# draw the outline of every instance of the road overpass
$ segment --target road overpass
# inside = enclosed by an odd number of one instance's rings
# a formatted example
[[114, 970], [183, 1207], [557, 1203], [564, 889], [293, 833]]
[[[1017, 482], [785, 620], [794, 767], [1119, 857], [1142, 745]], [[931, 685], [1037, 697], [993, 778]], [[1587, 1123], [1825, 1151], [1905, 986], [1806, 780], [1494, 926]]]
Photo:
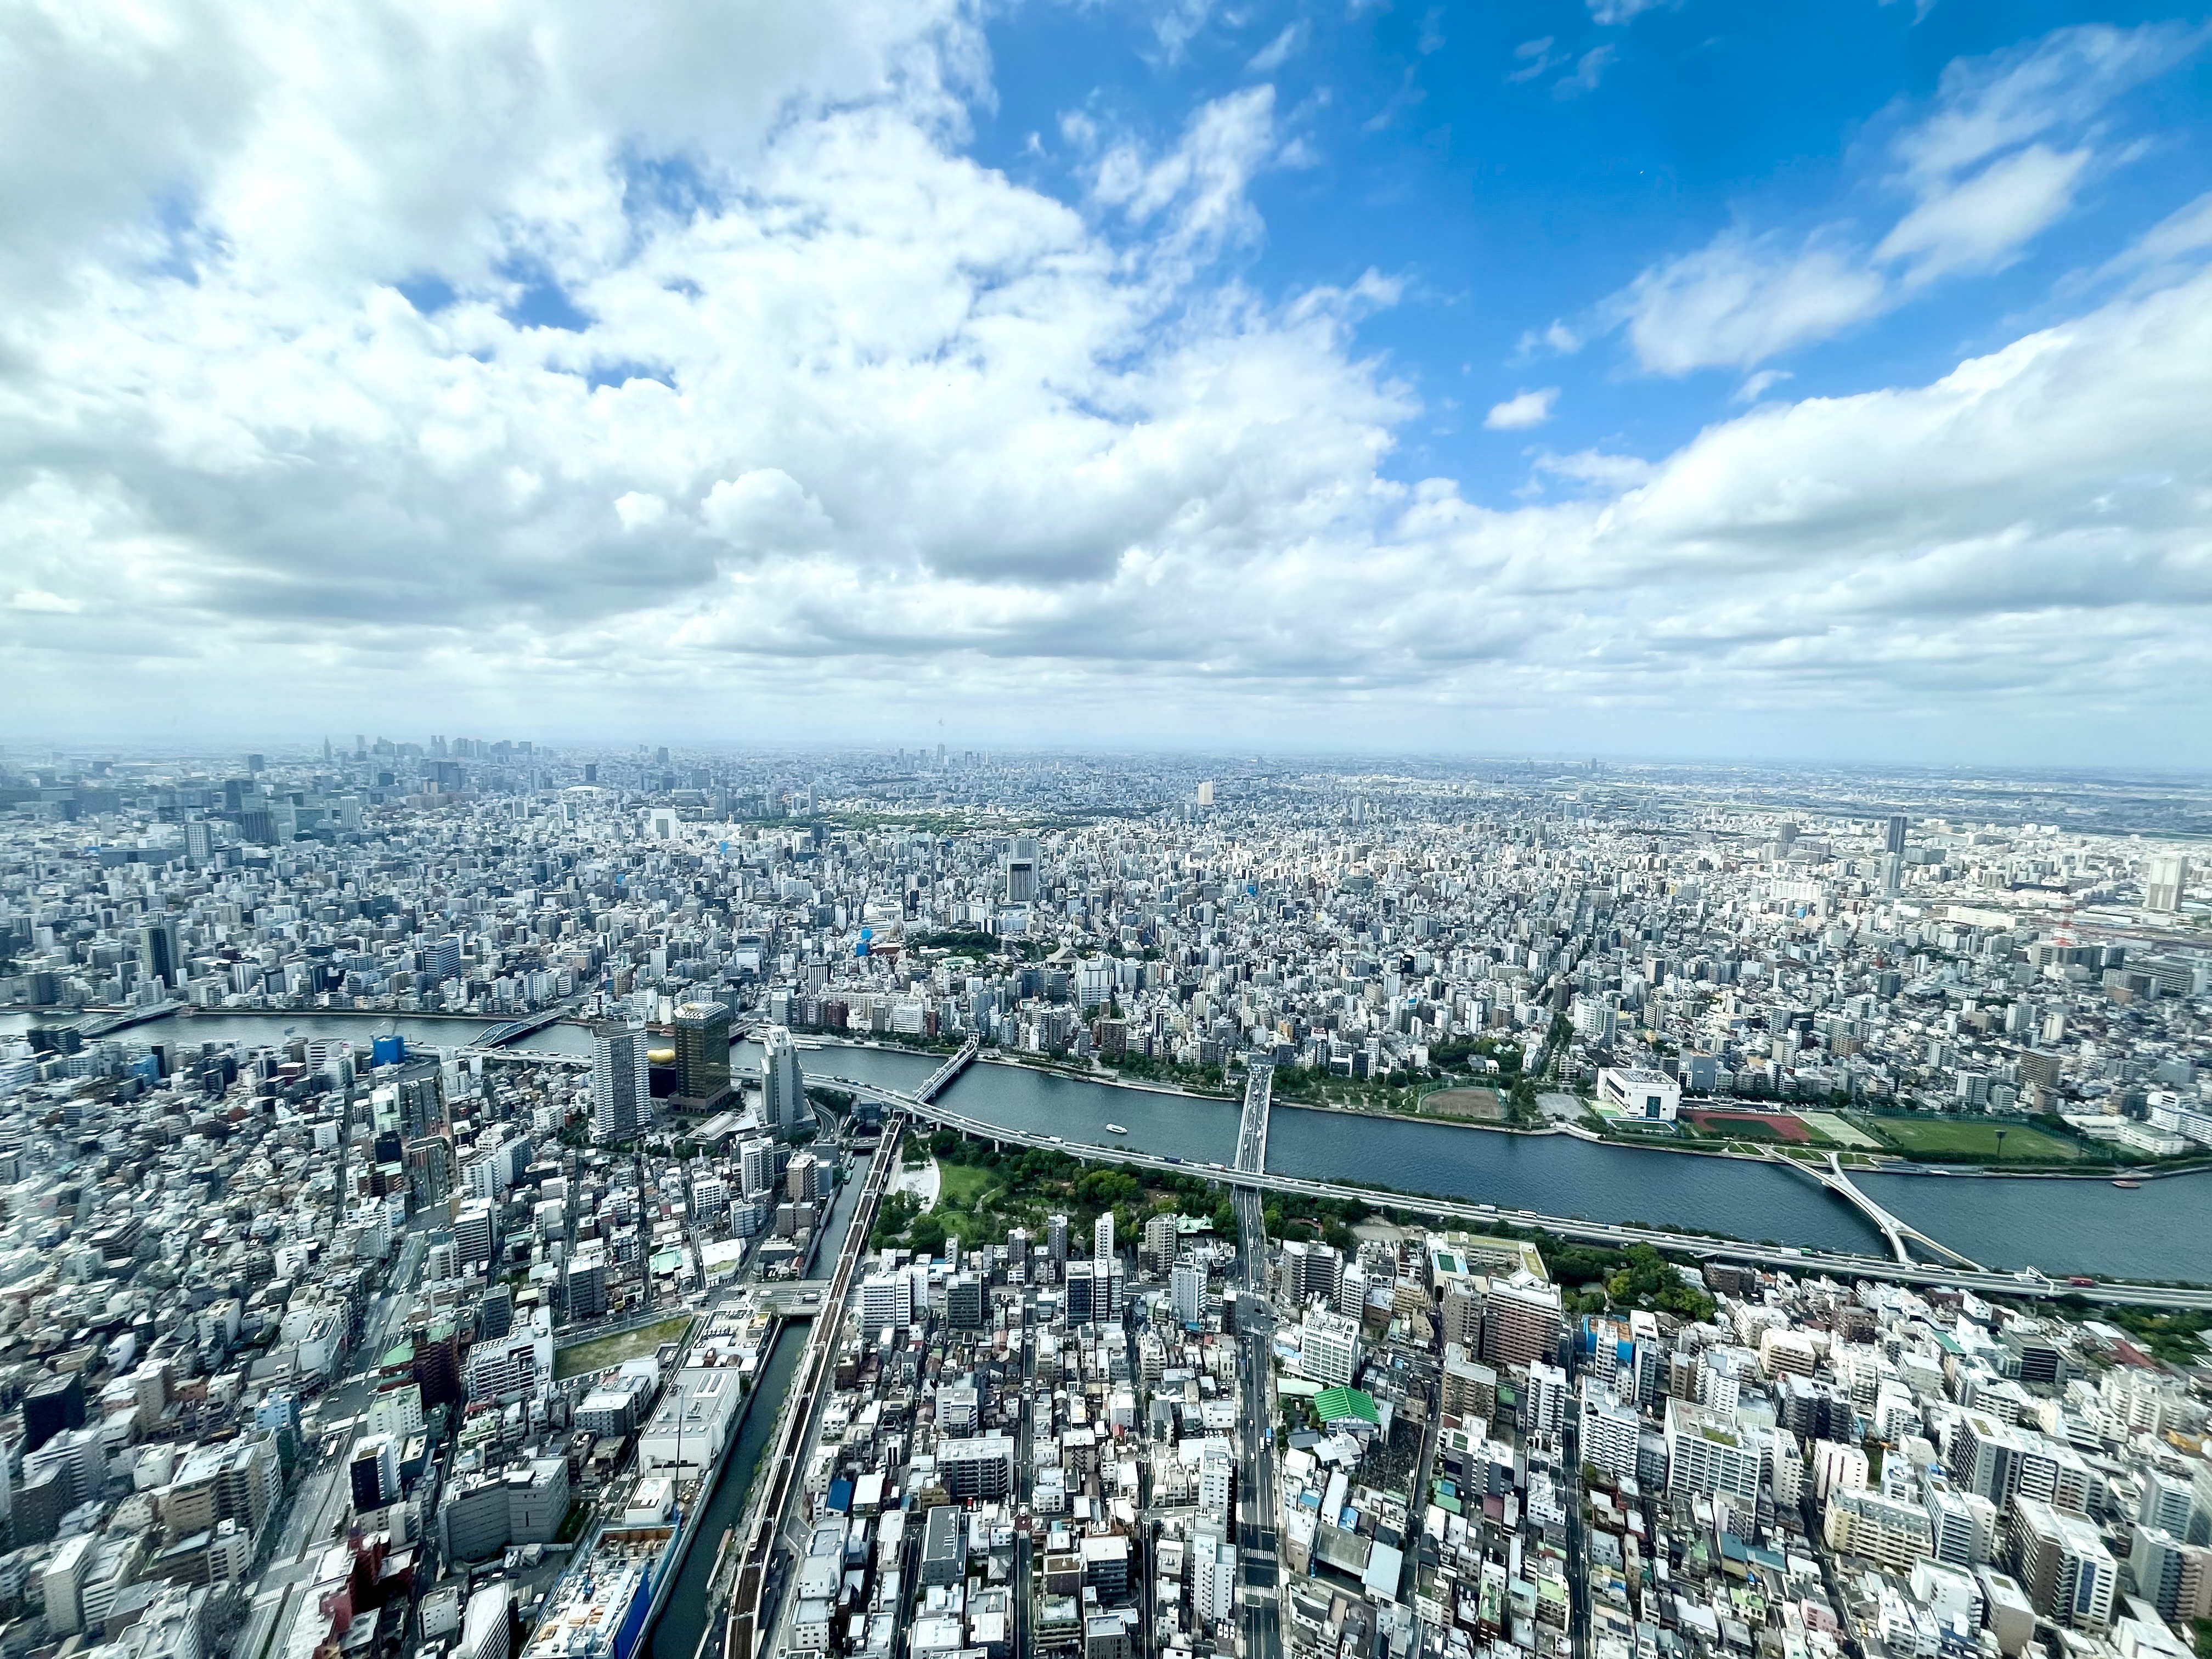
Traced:
[[2011, 1273], [1850, 1252], [1762, 1243], [1630, 1224], [1607, 1224], [1474, 1202], [1227, 1166], [1146, 1152], [1106, 1148], [993, 1124], [873, 1083], [839, 1076], [817, 1080], [988, 1143], [1059, 1152], [1085, 1161], [1147, 1170], [1164, 1175], [1193, 1176], [1221, 1185], [1303, 1197], [1419, 1210], [1424, 1216], [1480, 1226], [1541, 1230], [1571, 1240], [1620, 1248], [1640, 1243], [1699, 1260], [1746, 1262], [1800, 1274], [1881, 1279], [1990, 1296], [2039, 1298], [2075, 1295], [2105, 1303], [2212, 1309], [2212, 1287], [2170, 1288], [2102, 1279], [2078, 1285], [2030, 1270]]
[[786, 1320], [811, 1320], [831, 1306], [828, 1299], [833, 1281], [823, 1279], [765, 1281], [752, 1287], [753, 1306], [777, 1318]]

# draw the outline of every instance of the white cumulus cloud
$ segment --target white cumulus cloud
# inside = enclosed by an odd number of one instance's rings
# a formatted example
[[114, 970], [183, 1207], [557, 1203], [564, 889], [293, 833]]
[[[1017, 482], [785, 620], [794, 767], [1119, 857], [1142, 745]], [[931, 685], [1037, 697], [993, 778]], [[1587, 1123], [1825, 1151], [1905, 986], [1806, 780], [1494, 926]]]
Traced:
[[[1668, 453], [1539, 456], [1534, 501], [1491, 507], [1446, 477], [1406, 483], [1397, 446], [1422, 399], [1355, 331], [1397, 282], [1268, 296], [1224, 256], [1265, 235], [1248, 187], [1282, 150], [1267, 88], [1206, 102], [1168, 136], [1091, 131], [1085, 195], [1066, 202], [976, 163], [963, 149], [968, 101], [989, 97], [989, 58], [960, 7], [726, 8], [664, 0], [622, 14], [534, 0], [472, 5], [139, 3], [27, 10], [0, 64], [0, 123], [98, 109], [62, 179], [9, 175], [0, 274], [0, 706], [106, 732], [161, 720], [265, 726], [276, 684], [287, 720], [443, 717], [516, 731], [866, 732], [904, 709], [1050, 740], [1076, 709], [1085, 734], [1387, 742], [1476, 711], [1529, 732], [1565, 707], [1632, 714], [1714, 737], [1784, 712], [1834, 731], [1921, 718], [2046, 732], [2090, 710], [2115, 734], [2209, 698], [2212, 281], [2186, 260], [2195, 222], [2177, 221], [2129, 294], [1930, 380], [1791, 402], [1776, 392]], [[1752, 364], [1865, 314], [1882, 280], [1824, 242], [1740, 233], [1646, 275], [1621, 323], [1653, 368]], [[1927, 175], [1962, 181], [2066, 132], [2039, 127]], [[1501, 402], [1486, 425], [1526, 430], [1557, 407], [1549, 386]], [[2004, 241], [1996, 210], [1979, 241], [1929, 234], [1894, 264]], [[1531, 346], [1569, 352], [1581, 337], [1561, 324]]]
[[1647, 370], [1676, 374], [1712, 366], [1749, 366], [1808, 342], [1824, 339], [1879, 312], [1887, 302], [1884, 280], [1841, 248], [1819, 242], [1792, 246], [1777, 237], [1757, 238], [1730, 231], [1703, 248], [1643, 273], [1615, 302], [1638, 361]]
[[1558, 386], [1521, 392], [1513, 398], [1498, 403], [1490, 409], [1483, 423], [1486, 428], [1496, 430], [1518, 430], [1541, 425], [1550, 419], [1560, 392]]

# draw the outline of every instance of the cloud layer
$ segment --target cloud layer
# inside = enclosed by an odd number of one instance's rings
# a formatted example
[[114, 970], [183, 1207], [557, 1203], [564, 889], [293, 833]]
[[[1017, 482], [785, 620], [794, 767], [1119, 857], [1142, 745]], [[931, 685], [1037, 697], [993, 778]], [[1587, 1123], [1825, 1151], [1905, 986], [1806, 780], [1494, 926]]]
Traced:
[[[965, 110], [991, 95], [989, 61], [965, 13], [949, 4], [627, 7], [148, 3], [32, 10], [0, 75], [0, 141], [52, 164], [7, 171], [0, 201], [0, 673], [18, 732], [325, 720], [344, 730], [459, 711], [550, 730], [854, 732], [942, 713], [1009, 735], [1509, 744], [1565, 706], [1585, 734], [1660, 719], [1724, 748], [1734, 724], [1792, 709], [1832, 729], [1929, 713], [1956, 727], [2089, 711], [2118, 726], [2211, 690], [2200, 641], [2212, 594], [2212, 301], [2197, 220], [2176, 217], [2126, 295], [1924, 385], [1750, 409], [1668, 455], [1540, 455], [1553, 501], [1503, 509], [1392, 471], [1421, 391], [1358, 345], [1359, 320], [1400, 299], [1394, 280], [1270, 296], [1241, 281], [1237, 257], [1266, 236], [1250, 185], [1295, 157], [1268, 86], [1208, 100], [1166, 139], [1066, 126], [1085, 186], [1063, 201], [978, 166], [963, 153]], [[1964, 80], [1893, 155], [1909, 204], [1880, 245], [1735, 234], [1641, 280], [1625, 303], [1628, 340], [1650, 368], [1752, 364], [1846, 325], [1910, 283], [1998, 261], [2070, 199], [2099, 142], [2001, 95], [2021, 65]], [[1498, 404], [1486, 425], [1527, 431], [1553, 415], [1550, 387]], [[85, 108], [126, 112], [81, 147], [46, 138]], [[2074, 75], [2130, 73], [2109, 50]]]

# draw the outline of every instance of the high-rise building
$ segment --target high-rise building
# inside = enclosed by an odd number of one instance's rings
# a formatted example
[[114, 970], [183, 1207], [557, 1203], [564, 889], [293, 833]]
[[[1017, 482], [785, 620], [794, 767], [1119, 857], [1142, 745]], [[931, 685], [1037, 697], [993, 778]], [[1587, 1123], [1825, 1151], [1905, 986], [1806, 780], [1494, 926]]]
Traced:
[[595, 1050], [592, 1076], [595, 1134], [602, 1140], [618, 1140], [629, 1138], [652, 1126], [649, 1071], [643, 1031], [620, 1022], [601, 1021], [592, 1026]]
[[1886, 828], [1885, 853], [1893, 855], [1902, 855], [1906, 849], [1907, 818], [1904, 814], [1893, 814], [1888, 817]]
[[1581, 1405], [1579, 1444], [1582, 1461], [1617, 1477], [1634, 1477], [1641, 1433], [1641, 1420], [1634, 1407], [1624, 1405], [1615, 1397], [1592, 1392], [1585, 1396]]
[[1522, 1269], [1504, 1279], [1492, 1279], [1484, 1316], [1480, 1358], [1493, 1364], [1525, 1365], [1553, 1358], [1565, 1326], [1558, 1288]]
[[1049, 1257], [1055, 1267], [1063, 1267], [1066, 1263], [1068, 1253], [1068, 1221], [1066, 1214], [1054, 1212], [1048, 1218], [1047, 1239]]
[[913, 1322], [912, 1279], [902, 1272], [883, 1271], [866, 1276], [861, 1284], [861, 1313], [864, 1330], [872, 1335], [887, 1326], [902, 1327]]
[[2012, 1509], [2012, 1538], [2018, 1577], [2036, 1612], [2057, 1624], [2100, 1633], [2110, 1626], [2118, 1581], [2118, 1565], [2105, 1547], [2095, 1527], [2084, 1518], [2056, 1509], [2041, 1500], [2022, 1495], [2014, 1498]]
[[1673, 1496], [1725, 1492], [1750, 1504], [1756, 1502], [1767, 1459], [1765, 1442], [1743, 1429], [1733, 1410], [1702, 1406], [1670, 1397], [1667, 1402], [1663, 1432], [1667, 1449], [1668, 1490]]
[[981, 1280], [971, 1273], [960, 1273], [952, 1275], [946, 1284], [946, 1324], [954, 1329], [981, 1330], [985, 1323], [986, 1301]]
[[58, 1634], [74, 1633], [82, 1629], [82, 1586], [94, 1540], [90, 1534], [78, 1534], [63, 1541], [47, 1564], [40, 1583], [48, 1630]]
[[1358, 1323], [1328, 1310], [1316, 1309], [1306, 1315], [1301, 1338], [1301, 1370], [1305, 1378], [1325, 1388], [1350, 1386], [1356, 1374], [1359, 1347]]
[[785, 1172], [785, 1194], [792, 1202], [810, 1202], [829, 1196], [830, 1169], [825, 1161], [818, 1159], [811, 1152], [801, 1152], [790, 1159]]
[[740, 1150], [740, 1179], [744, 1195], [757, 1196], [776, 1188], [781, 1181], [789, 1160], [788, 1150], [769, 1139], [758, 1139], [745, 1141]]
[[1534, 1432], [1555, 1437], [1564, 1432], [1571, 1407], [1571, 1391], [1565, 1369], [1537, 1361], [1528, 1368], [1528, 1385], [1522, 1395], [1524, 1427]]
[[1228, 1540], [1222, 1525], [1208, 1523], [1197, 1527], [1189, 1556], [1192, 1562], [1192, 1599], [1194, 1620], [1203, 1630], [1234, 1618], [1237, 1559], [1236, 1547]]
[[588, 1251], [580, 1251], [570, 1260], [567, 1266], [568, 1312], [571, 1321], [581, 1321], [598, 1317], [605, 1312], [607, 1303], [608, 1262], [603, 1251], [595, 1248]]
[[765, 1033], [761, 1066], [761, 1122], [777, 1139], [787, 1139], [810, 1115], [798, 1054], [787, 1026], [772, 1024]]
[[2186, 860], [2178, 855], [2156, 857], [2147, 861], [2143, 882], [2145, 908], [2156, 912], [2172, 913], [2179, 910], [2188, 877]]
[[2200, 1619], [2208, 1590], [2212, 1592], [2212, 1551], [2185, 1543], [2169, 1532], [2154, 1526], [2142, 1526], [2134, 1534], [2130, 1566], [2139, 1595], [2150, 1602], [2167, 1620]]
[[399, 1495], [398, 1450], [390, 1433], [365, 1435], [355, 1446], [349, 1468], [353, 1508], [358, 1512], [379, 1509], [395, 1500]]
[[978, 1436], [939, 1440], [937, 1449], [938, 1468], [950, 1494], [958, 1502], [997, 1500], [1006, 1497], [1013, 1491], [1016, 1464], [1016, 1441], [1000, 1433], [992, 1432]]
[[1109, 1210], [1102, 1212], [1094, 1221], [1092, 1256], [1097, 1267], [1103, 1268], [1115, 1256], [1115, 1223], [1113, 1212]]
[[719, 1109], [728, 1099], [732, 1084], [730, 1060], [730, 1011], [725, 1004], [714, 1001], [689, 1001], [678, 1006], [674, 1018], [677, 1052], [677, 1091], [672, 1104], [680, 1110], [704, 1113]]
[[1012, 840], [1004, 860], [1005, 898], [1008, 903], [1025, 904], [1034, 902], [1037, 895], [1038, 881], [1037, 843], [1033, 837], [1016, 837]]
[[1175, 1213], [1164, 1212], [1146, 1218], [1142, 1231], [1141, 1264], [1154, 1270], [1163, 1270], [1174, 1260], [1179, 1243], [1178, 1218]]
[[498, 1252], [498, 1212], [489, 1200], [475, 1198], [463, 1204], [456, 1215], [453, 1231], [457, 1258], [460, 1263], [489, 1263]]
[[1991, 1559], [1996, 1551], [1997, 1506], [1978, 1493], [1945, 1487], [1929, 1491], [1923, 1503], [1930, 1517], [1931, 1547], [1936, 1559], [1960, 1568], [1969, 1568]]
[[1091, 1264], [1086, 1261], [1070, 1263], [1066, 1270], [1065, 1304], [1066, 1322], [1072, 1326], [1079, 1326], [1091, 1322], [1097, 1311], [1094, 1306], [1094, 1276]]
[[460, 939], [458, 934], [450, 933], [422, 948], [422, 975], [431, 984], [435, 985], [459, 976], [461, 969]]
[[167, 915], [149, 916], [139, 932], [139, 960], [142, 974], [167, 988], [174, 988], [181, 981], [182, 959], [178, 918]]
[[73, 1372], [41, 1380], [27, 1393], [22, 1407], [27, 1451], [37, 1451], [58, 1433], [83, 1426], [87, 1418], [86, 1395], [81, 1375]]
[[1181, 1261], [1174, 1265], [1170, 1275], [1170, 1297], [1174, 1318], [1178, 1324], [1187, 1326], [1196, 1324], [1200, 1316], [1205, 1280], [1204, 1272], [1194, 1262]]

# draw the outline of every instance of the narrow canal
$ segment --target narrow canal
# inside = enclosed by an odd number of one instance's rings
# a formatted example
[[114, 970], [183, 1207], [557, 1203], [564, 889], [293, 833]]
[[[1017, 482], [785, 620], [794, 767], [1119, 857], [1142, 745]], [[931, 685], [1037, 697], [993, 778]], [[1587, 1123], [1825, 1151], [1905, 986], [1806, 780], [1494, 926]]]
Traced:
[[[726, 1457], [720, 1481], [658, 1624], [648, 1632], [649, 1659], [693, 1659], [707, 1627], [708, 1585], [724, 1530], [740, 1525], [755, 1474], [763, 1455], [805, 1343], [806, 1327], [787, 1322], [781, 1327], [739, 1435]], [[817, 1274], [828, 1275], [851, 1225], [863, 1165], [856, 1165], [853, 1178], [840, 1188], [815, 1265]]]

